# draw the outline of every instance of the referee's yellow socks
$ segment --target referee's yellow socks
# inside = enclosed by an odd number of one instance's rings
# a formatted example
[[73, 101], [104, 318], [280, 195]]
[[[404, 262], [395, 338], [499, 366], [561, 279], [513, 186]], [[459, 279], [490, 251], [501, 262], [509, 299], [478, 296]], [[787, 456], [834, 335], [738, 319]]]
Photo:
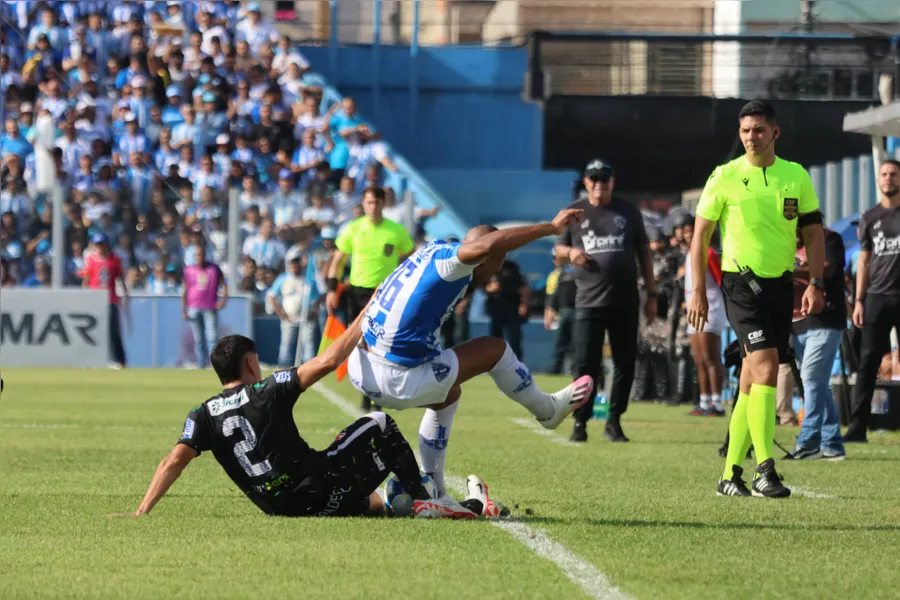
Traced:
[[740, 393], [733, 410], [729, 426], [729, 442], [727, 452], [726, 463], [723, 478], [725, 480], [731, 479], [733, 475], [733, 466], [738, 466], [742, 464], [751, 444], [751, 435], [747, 415], [751, 395]]
[[747, 411], [748, 422], [757, 464], [760, 464], [773, 456], [774, 435], [776, 419], [776, 387], [752, 384]]

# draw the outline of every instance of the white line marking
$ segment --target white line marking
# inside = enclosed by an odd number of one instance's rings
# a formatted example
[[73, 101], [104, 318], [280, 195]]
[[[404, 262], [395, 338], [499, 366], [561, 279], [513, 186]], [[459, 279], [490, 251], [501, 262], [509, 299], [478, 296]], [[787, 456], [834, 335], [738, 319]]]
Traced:
[[792, 486], [790, 486], [792, 494], [796, 494], [807, 497], [815, 499], [836, 499], [837, 497], [833, 495], [825, 493], [817, 492], [813, 490]]
[[531, 431], [536, 434], [545, 437], [549, 441], [560, 445], [572, 447], [580, 447], [583, 445], [568, 440], [551, 430], [545, 429], [536, 422], [526, 418], [511, 418], [512, 422]]
[[[540, 557], [557, 565], [567, 578], [581, 587], [588, 597], [600, 600], [629, 600], [629, 596], [620, 590], [596, 567], [561, 544], [552, 540], [543, 530], [533, 528], [522, 522], [514, 519], [492, 520], [487, 521], [492, 525], [503, 530]], [[350, 417], [357, 418], [365, 413], [347, 401], [338, 393], [320, 383], [312, 388]], [[467, 491], [464, 478], [445, 473], [445, 482], [459, 494], [465, 495]]]

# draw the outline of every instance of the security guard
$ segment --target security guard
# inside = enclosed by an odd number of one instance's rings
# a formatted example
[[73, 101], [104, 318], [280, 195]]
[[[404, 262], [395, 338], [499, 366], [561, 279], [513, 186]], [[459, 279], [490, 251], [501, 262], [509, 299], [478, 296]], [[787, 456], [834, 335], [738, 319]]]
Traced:
[[[398, 223], [385, 218], [382, 213], [385, 200], [385, 189], [376, 186], [367, 188], [363, 194], [362, 204], [365, 215], [348, 224], [337, 238], [336, 243], [337, 250], [329, 268], [327, 281], [328, 291], [325, 304], [329, 314], [334, 314], [338, 309], [337, 287], [339, 278], [343, 272], [347, 259], [352, 256], [347, 297], [347, 322], [351, 323], [368, 303], [375, 290], [414, 249], [414, 242], [404, 227]], [[369, 410], [371, 406], [369, 398], [363, 395], [362, 410]]]
[[[790, 361], [789, 342], [793, 310], [792, 276], [798, 226], [806, 247], [811, 280], [802, 297], [801, 312], [805, 315], [817, 313], [823, 308], [824, 235], [819, 204], [808, 173], [802, 166], [776, 157], [774, 144], [780, 133], [772, 106], [759, 100], [745, 104], [739, 115], [739, 132], [746, 154], [716, 169], [707, 182], [698, 205], [690, 262], [694, 273], [707, 272], [707, 250], [717, 224], [721, 227], [723, 247], [722, 266], [726, 313], [739, 342], [743, 359], [740, 383], [740, 395], [730, 421], [730, 438], [724, 474], [718, 485], [718, 495], [731, 496], [789, 497], [790, 492], [775, 471], [772, 455], [775, 421], [775, 404], [778, 364]], [[698, 331], [703, 331], [709, 313], [704, 277], [693, 282], [693, 293], [688, 309], [688, 321]], [[750, 492], [743, 480], [741, 464], [752, 442], [758, 464]]]

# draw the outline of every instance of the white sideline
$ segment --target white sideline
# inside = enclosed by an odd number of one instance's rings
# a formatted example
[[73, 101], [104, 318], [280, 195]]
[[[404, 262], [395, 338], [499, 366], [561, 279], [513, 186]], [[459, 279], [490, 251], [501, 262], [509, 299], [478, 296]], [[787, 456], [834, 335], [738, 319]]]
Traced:
[[[580, 586], [588, 597], [600, 600], [626, 600], [630, 598], [610, 582], [608, 578], [592, 564], [571, 551], [563, 545], [554, 541], [542, 530], [533, 528], [522, 522], [512, 519], [488, 520], [490, 524], [503, 530], [540, 557], [553, 563], [562, 571], [567, 578]], [[350, 403], [341, 395], [320, 382], [312, 388], [343, 412], [352, 418], [357, 418], [366, 413]], [[466, 495], [465, 479], [448, 473], [445, 477], [445, 482], [459, 494]]]
[[524, 418], [511, 418], [510, 421], [520, 426], [530, 430], [536, 434], [545, 437], [549, 441], [560, 445], [572, 447], [580, 447], [584, 445], [572, 442], [551, 430], [545, 429], [532, 419]]

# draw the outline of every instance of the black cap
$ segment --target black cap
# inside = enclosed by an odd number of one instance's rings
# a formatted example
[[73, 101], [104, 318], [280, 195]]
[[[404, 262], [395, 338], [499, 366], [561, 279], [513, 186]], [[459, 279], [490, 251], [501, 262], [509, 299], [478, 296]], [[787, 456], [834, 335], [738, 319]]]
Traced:
[[614, 176], [614, 170], [612, 166], [605, 162], [599, 159], [595, 159], [589, 163], [585, 169], [584, 176], [590, 178], [599, 174], [604, 173], [610, 176]]

